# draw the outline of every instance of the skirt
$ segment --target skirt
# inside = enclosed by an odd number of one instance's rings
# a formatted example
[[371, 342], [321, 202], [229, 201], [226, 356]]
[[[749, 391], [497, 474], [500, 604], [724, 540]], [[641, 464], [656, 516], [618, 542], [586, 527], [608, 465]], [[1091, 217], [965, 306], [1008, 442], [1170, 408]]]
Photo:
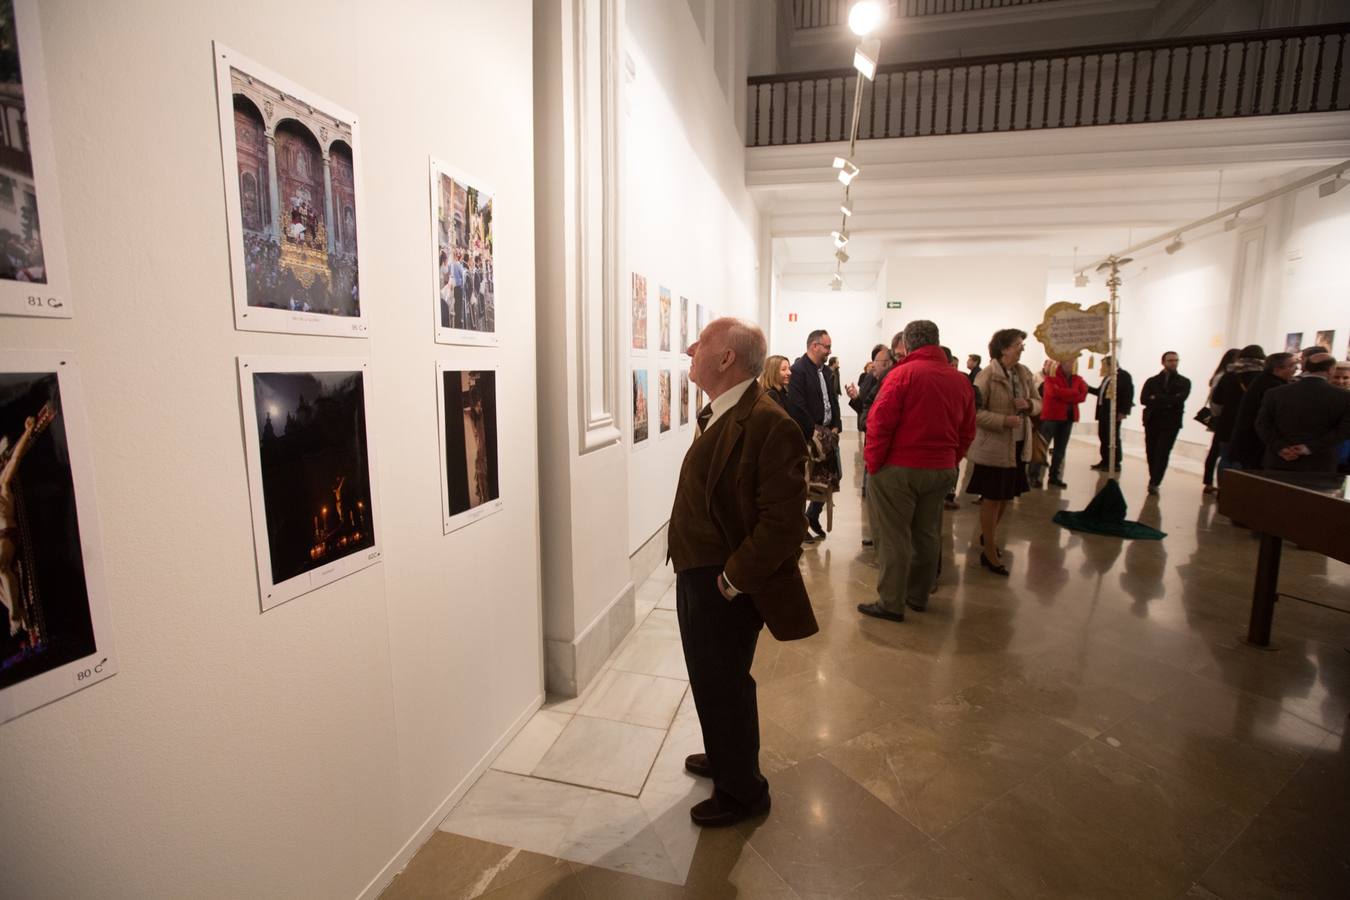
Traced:
[[1026, 470], [1026, 465], [1022, 458], [1023, 444], [1018, 442], [1016, 452], [1017, 465], [1010, 467], [997, 467], [975, 463], [966, 492], [979, 495], [984, 499], [999, 501], [1011, 500], [1030, 490]]

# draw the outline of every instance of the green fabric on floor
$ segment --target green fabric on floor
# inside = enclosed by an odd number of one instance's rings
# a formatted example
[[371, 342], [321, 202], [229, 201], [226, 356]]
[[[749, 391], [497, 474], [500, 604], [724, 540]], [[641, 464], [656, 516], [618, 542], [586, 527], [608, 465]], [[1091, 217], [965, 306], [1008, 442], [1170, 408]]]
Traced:
[[1079, 512], [1064, 510], [1055, 514], [1053, 521], [1061, 526], [1074, 530], [1121, 537], [1129, 539], [1160, 540], [1167, 535], [1163, 532], [1138, 522], [1125, 519], [1128, 507], [1117, 481], [1110, 478], [1103, 487], [1083, 511]]

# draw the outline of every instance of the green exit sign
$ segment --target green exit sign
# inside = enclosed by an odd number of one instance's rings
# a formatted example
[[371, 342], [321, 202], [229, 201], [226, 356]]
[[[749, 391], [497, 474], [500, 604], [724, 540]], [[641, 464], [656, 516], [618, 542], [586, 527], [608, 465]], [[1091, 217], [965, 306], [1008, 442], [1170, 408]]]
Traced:
[[902, 305], [902, 301], [888, 301], [886, 305], [886, 309], [900, 309]]

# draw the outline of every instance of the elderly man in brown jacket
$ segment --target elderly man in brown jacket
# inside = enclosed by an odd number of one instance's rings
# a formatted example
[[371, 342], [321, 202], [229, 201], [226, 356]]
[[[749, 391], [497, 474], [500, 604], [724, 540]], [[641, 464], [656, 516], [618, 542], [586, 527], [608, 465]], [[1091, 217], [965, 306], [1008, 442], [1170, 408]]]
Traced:
[[806, 447], [800, 427], [756, 383], [767, 353], [764, 334], [750, 322], [723, 317], [710, 323], [690, 348], [690, 379], [706, 392], [711, 402], [698, 414], [698, 430], [682, 464], [669, 528], [669, 555], [675, 567], [677, 612], [688, 673], [706, 751], [686, 758], [687, 771], [714, 780], [714, 795], [690, 809], [693, 822], [706, 827], [727, 826], [769, 811], [768, 785], [758, 765], [759, 740], [756, 687], [750, 671], [760, 629], [766, 624], [775, 638], [786, 641], [807, 637], [818, 630], [798, 565], [807, 523], [804, 516]]

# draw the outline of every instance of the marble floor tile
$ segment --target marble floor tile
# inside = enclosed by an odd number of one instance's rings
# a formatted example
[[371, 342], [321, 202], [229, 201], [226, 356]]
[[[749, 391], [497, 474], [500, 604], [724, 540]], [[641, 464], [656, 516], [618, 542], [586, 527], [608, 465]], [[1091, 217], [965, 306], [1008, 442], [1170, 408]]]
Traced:
[[572, 866], [565, 864], [529, 876], [482, 895], [487, 900], [568, 900], [590, 900], [584, 890]]
[[668, 729], [688, 686], [685, 681], [610, 669], [601, 675], [594, 689], [578, 710], [578, 715], [599, 718], [662, 729]]
[[796, 739], [802, 746], [815, 752], [840, 743], [897, 717], [898, 713], [871, 694], [841, 676], [814, 671], [780, 680], [759, 691], [759, 708], [761, 719], [771, 721]]
[[938, 836], [953, 825], [1061, 759], [1085, 741], [1082, 736], [1035, 713], [1006, 704], [988, 689], [976, 687], [933, 705], [926, 713], [891, 722], [823, 752], [823, 756], [902, 817], [930, 836]]
[[639, 794], [665, 737], [663, 730], [602, 719], [575, 716], [532, 772], [538, 778], [624, 794], [635, 797]]
[[656, 609], [669, 610], [674, 611], [676, 608], [676, 602], [675, 587], [673, 582], [660, 597], [656, 605]]
[[1012, 896], [996, 884], [980, 876], [964, 865], [955, 855], [934, 842], [929, 842], [879, 872], [846, 894], [833, 894], [845, 900], [928, 900], [935, 897], [944, 900], [1009, 900]]
[[684, 680], [688, 679], [682, 645], [678, 639], [673, 640], [653, 633], [643, 633], [639, 630], [630, 636], [619, 649], [611, 667], [617, 670]]
[[[1274, 807], [1259, 814], [1246, 830], [1200, 878], [1199, 886], [1224, 900], [1286, 900], [1290, 898], [1344, 898], [1350, 883], [1350, 852], [1330, 848], [1310, 835], [1307, 821], [1289, 807]], [[1320, 819], [1313, 830], [1323, 833], [1329, 824]]]
[[738, 829], [775, 872], [799, 895], [844, 894], [869, 880], [905, 853], [925, 843], [920, 832], [824, 759], [815, 757], [775, 776], [771, 786], [773, 810], [763, 821], [744, 823]]
[[489, 770], [474, 785], [440, 825], [440, 830], [532, 851], [555, 857], [573, 821], [592, 792], [584, 788]]
[[654, 609], [648, 616], [639, 623], [636, 634], [646, 636], [657, 637], [679, 642], [681, 638], [676, 614], [672, 611], [659, 609]]
[[541, 708], [527, 723], [511, 742], [494, 760], [491, 767], [499, 771], [528, 775], [540, 761], [571, 719], [571, 715]]
[[571, 861], [641, 876], [645, 878], [676, 884], [683, 883], [683, 873], [677, 873], [660, 838], [642, 806], [635, 798], [597, 792], [587, 798], [565, 835], [557, 855]]
[[562, 869], [562, 874], [568, 874], [567, 862], [555, 858], [473, 838], [437, 831], [381, 895], [382, 900], [471, 900], [529, 877]]

